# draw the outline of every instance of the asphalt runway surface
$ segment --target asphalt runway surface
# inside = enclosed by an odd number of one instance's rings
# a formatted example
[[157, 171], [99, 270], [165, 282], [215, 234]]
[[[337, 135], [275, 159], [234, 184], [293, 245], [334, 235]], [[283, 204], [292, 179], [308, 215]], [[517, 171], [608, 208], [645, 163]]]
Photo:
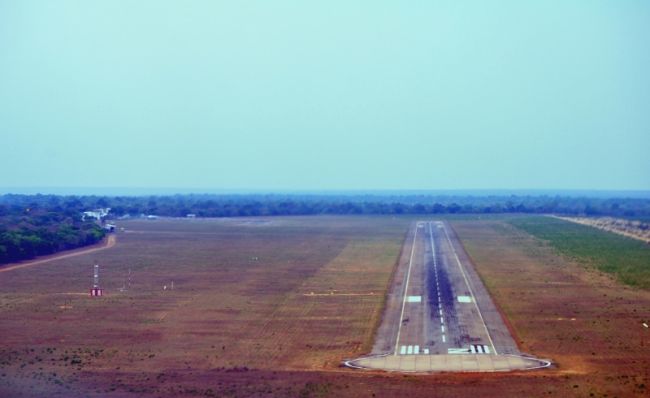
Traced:
[[444, 221], [419, 221], [413, 224], [405, 241], [400, 260], [388, 297], [385, 313], [377, 333], [371, 356], [345, 362], [348, 366], [399, 371], [499, 371], [545, 367], [551, 364], [547, 361], [541, 361], [521, 354], [506, 325], [451, 227]]

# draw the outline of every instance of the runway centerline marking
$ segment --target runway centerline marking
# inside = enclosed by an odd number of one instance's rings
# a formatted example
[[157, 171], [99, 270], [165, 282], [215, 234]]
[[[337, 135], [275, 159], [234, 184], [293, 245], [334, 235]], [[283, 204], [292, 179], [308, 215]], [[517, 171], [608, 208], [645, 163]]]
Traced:
[[409, 283], [413, 257], [419, 225], [416, 222], [415, 234], [414, 232], [412, 248], [409, 261], [409, 265], [406, 278], [403, 295], [404, 297], [400, 316], [399, 321], [398, 331], [396, 340], [395, 347], [394, 355], [397, 355], [397, 352], [399, 344], [399, 340], [401, 332], [401, 328], [403, 323], [403, 319], [405, 307], [407, 299], [408, 285]]
[[485, 330], [491, 346], [495, 354], [495, 355], [499, 355], [495, 347], [486, 324], [479, 307], [477, 306], [476, 298], [465, 273], [458, 256], [448, 234], [446, 227], [443, 226], [443, 230], [454, 255], [455, 259], [463, 277], [470, 294], [473, 299], [472, 301], [478, 313]]
[[[439, 280], [437, 263], [435, 253], [435, 245], [433, 240], [432, 223], [428, 222], [430, 238], [432, 261], [433, 259], [434, 270], [436, 282], [437, 298], [437, 305], [439, 309], [440, 322], [443, 326], [444, 320], [442, 310], [442, 306], [441, 295], [439, 285]], [[442, 342], [445, 343], [446, 339], [444, 326], [441, 327], [442, 333]]]

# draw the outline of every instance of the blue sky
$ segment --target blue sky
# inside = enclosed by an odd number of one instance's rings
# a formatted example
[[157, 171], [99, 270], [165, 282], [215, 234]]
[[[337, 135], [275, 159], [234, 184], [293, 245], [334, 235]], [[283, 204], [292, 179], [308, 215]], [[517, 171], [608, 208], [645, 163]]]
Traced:
[[0, 1], [0, 187], [175, 187], [185, 189], [274, 190], [427, 189], [650, 189], [650, 4], [646, 1], [453, 1], [373, 2], [195, 1]]

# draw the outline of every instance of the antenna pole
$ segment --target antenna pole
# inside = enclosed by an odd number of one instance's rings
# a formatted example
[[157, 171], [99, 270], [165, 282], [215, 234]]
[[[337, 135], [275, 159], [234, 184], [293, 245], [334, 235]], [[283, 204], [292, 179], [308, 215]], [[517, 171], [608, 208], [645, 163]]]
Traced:
[[99, 282], [99, 265], [95, 264], [93, 268], [93, 287], [90, 291], [90, 296], [92, 297], [96, 297], [103, 296], [103, 291], [100, 287]]
[[93, 288], [99, 288], [99, 265], [95, 263], [94, 267], [93, 284]]

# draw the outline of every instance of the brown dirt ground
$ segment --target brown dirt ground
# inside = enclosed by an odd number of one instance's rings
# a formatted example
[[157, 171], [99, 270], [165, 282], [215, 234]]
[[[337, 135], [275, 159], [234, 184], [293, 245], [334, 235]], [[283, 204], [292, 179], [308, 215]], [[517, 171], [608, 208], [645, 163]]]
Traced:
[[522, 350], [554, 361], [556, 368], [546, 373], [547, 377], [565, 380], [567, 384], [576, 385], [575, 394], [582, 396], [648, 396], [648, 371], [650, 367], [650, 333], [641, 324], [650, 317], [650, 293], [622, 285], [607, 275], [584, 267], [557, 256], [554, 251], [535, 238], [504, 223], [496, 221], [481, 222], [454, 222], [453, 224], [493, 297], [507, 317]]
[[[0, 396], [285, 396], [289, 397], [354, 396], [482, 396], [644, 396], [649, 354], [638, 321], [650, 308], [649, 294], [621, 286], [607, 278], [565, 261], [537, 241], [497, 221], [459, 221], [453, 223], [498, 304], [508, 316], [523, 350], [558, 361], [556, 370], [489, 375], [469, 374], [414, 376], [356, 371], [338, 367], [341, 360], [369, 351], [389, 279], [410, 219], [385, 217], [286, 217], [266, 219], [267, 223], [215, 220], [174, 220], [132, 221], [119, 225], [127, 228], [112, 249], [4, 273], [0, 278], [0, 327], [3, 335], [0, 350]], [[94, 260], [102, 265], [102, 282], [108, 296], [98, 300], [87, 297]], [[129, 291], [119, 292], [130, 268], [133, 276]], [[175, 290], [162, 290], [174, 280]]]

